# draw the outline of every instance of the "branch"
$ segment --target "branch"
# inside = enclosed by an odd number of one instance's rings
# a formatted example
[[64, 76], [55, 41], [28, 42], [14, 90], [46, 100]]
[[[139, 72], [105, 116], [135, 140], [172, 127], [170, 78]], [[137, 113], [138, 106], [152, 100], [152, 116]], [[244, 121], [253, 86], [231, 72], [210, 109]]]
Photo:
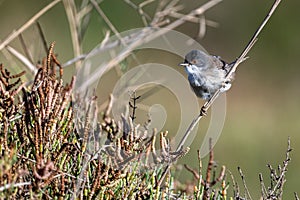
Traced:
[[0, 50], [1, 50], [6, 46], [13, 40], [17, 37], [25, 30], [34, 23], [36, 22], [36, 20], [50, 9], [55, 6], [55, 5], [61, 1], [62, 0], [55, 0], [49, 4], [42, 9], [30, 19], [22, 26], [18, 29], [12, 32], [0, 45]]
[[[184, 23], [186, 19], [188, 19], [192, 16], [203, 14], [209, 9], [213, 6], [217, 4], [221, 0], [213, 0], [208, 2], [200, 7], [194, 10], [182, 18], [177, 20], [166, 26], [162, 28], [157, 27], [153, 26], [143, 28], [141, 31], [133, 33], [129, 36], [123, 38], [126, 45], [122, 51], [116, 56], [108, 62], [103, 64], [97, 68], [97, 70], [93, 73], [89, 79], [80, 86], [79, 91], [86, 88], [97, 80], [104, 73], [112, 68], [117, 64], [130, 55], [132, 51], [133, 51], [139, 46], [153, 40], [169, 31], [174, 29]], [[103, 51], [117, 46], [123, 43], [118, 40], [113, 42], [112, 42], [93, 50], [88, 54], [84, 57], [96, 54]]]
[[[248, 43], [245, 48], [237, 59], [237, 60], [232, 63], [231, 65], [233, 65], [229, 72], [227, 74], [225, 80], [225, 82], [229, 80], [234, 72], [235, 72], [239, 64], [246, 60], [248, 58], [246, 57], [248, 53], [254, 45], [257, 40], [260, 33], [270, 18], [281, 1], [282, 0], [276, 0], [272, 6], [272, 7], [265, 18]], [[192, 122], [186, 132], [179, 144], [177, 148], [177, 150], [178, 150], [184, 147], [183, 146], [186, 140], [192, 131], [199, 122], [203, 116], [205, 116], [206, 112], [217, 98], [220, 93], [220, 89], [218, 90], [217, 90], [215, 94], [203, 105], [199, 114]]]
[[[225, 78], [225, 82], [227, 81], [236, 70], [239, 64], [243, 62], [246, 58], [246, 56], [253, 46], [257, 40], [258, 36], [278, 6], [281, 1], [282, 0], [276, 0], [265, 18], [248, 43], [245, 48], [235, 62], [231, 63], [232, 67], [228, 73]], [[197, 124], [198, 124], [202, 117], [206, 115], [207, 111], [213, 103], [217, 98], [220, 93], [220, 89], [218, 90], [217, 90], [215, 94], [203, 105], [199, 114], [192, 122], [178, 145], [176, 150], [178, 151], [182, 149], [188, 137]], [[161, 183], [164, 178], [168, 172], [170, 168], [170, 164], [168, 164], [165, 169], [158, 183]], [[202, 8], [200, 8], [190, 13], [191, 14], [199, 12], [202, 12]], [[172, 28], [174, 23], [167, 26], [171, 28]], [[189, 14], [181, 19], [184, 20], [184, 18], [188, 18]], [[183, 22], [178, 20], [177, 19], [177, 23]]]

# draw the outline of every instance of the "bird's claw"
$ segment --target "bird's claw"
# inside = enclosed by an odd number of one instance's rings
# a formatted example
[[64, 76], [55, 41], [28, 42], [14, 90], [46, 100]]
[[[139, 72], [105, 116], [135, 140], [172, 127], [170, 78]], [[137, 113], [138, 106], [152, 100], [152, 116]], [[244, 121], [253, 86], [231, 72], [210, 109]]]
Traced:
[[203, 106], [201, 109], [200, 115], [201, 114], [202, 116], [206, 116], [207, 114], [207, 108]]

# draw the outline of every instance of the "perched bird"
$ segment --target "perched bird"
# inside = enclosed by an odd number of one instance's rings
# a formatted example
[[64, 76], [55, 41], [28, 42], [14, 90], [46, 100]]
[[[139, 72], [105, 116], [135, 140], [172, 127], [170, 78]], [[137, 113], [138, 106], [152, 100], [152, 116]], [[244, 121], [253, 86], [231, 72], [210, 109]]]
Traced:
[[181, 63], [180, 66], [184, 66], [187, 74], [190, 85], [196, 95], [201, 98], [208, 101], [219, 88], [222, 93], [230, 89], [234, 74], [229, 78], [231, 79], [225, 81], [226, 74], [227, 74], [234, 63], [228, 64], [224, 61], [218, 56], [209, 55], [204, 52], [200, 50], [191, 50], [185, 57], [184, 63]]

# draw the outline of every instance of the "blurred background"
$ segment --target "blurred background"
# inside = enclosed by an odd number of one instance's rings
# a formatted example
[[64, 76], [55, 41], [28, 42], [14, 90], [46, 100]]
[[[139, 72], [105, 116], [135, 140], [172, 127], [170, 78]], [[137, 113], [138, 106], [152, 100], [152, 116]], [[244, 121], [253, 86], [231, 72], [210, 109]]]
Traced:
[[[235, 80], [231, 89], [227, 94], [227, 112], [226, 119], [222, 134], [215, 146], [215, 159], [218, 165], [225, 165], [235, 176], [236, 181], [240, 182], [237, 167], [241, 167], [244, 173], [248, 187], [254, 200], [258, 198], [260, 193], [260, 186], [258, 174], [262, 173], [267, 184], [269, 179], [269, 171], [266, 165], [271, 164], [275, 168], [284, 161], [288, 137], [291, 136], [292, 158], [288, 170], [283, 199], [292, 199], [295, 191], [300, 194], [299, 184], [300, 148], [300, 88], [300, 68], [298, 59], [300, 47], [300, 33], [299, 14], [300, 1], [292, 0], [283, 1], [261, 34], [258, 41], [249, 54], [250, 58], [240, 65], [237, 71]], [[207, 11], [205, 17], [217, 23], [218, 27], [207, 27], [205, 38], [198, 39], [199, 24], [188, 22], [175, 29], [196, 39], [211, 54], [218, 55], [228, 62], [233, 61], [241, 52], [269, 10], [273, 2], [272, 0], [251, 0], [246, 1], [232, 0], [226, 0]], [[63, 63], [73, 58], [73, 52], [69, 26], [64, 7], [62, 3], [58, 3], [39, 19], [48, 43], [56, 41], [55, 51], [58, 55], [58, 59]], [[10, 34], [21, 26], [36, 13], [52, 1], [46, 0], [0, 0], [0, 40], [2, 41]], [[118, 0], [103, 0], [100, 6], [111, 22], [119, 32], [144, 26], [139, 13], [125, 2]], [[164, 130], [169, 130], [171, 137], [176, 128], [179, 120], [176, 100], [171, 104], [162, 99], [175, 98], [167, 89], [161, 89], [139, 103], [150, 104], [157, 102], [165, 106], [168, 113], [168, 117]], [[92, 12], [90, 23], [82, 43], [83, 52], [87, 52], [95, 47], [101, 41], [109, 28], [96, 12]], [[143, 63], [151, 62], [166, 63], [184, 75], [184, 71], [176, 66], [183, 58], [165, 53], [149, 50], [145, 56], [142, 51], [137, 54], [138, 59]], [[31, 26], [23, 35], [27, 44], [31, 49], [36, 62], [46, 55], [36, 27]], [[197, 163], [190, 162], [196, 160], [199, 147], [209, 121], [209, 117], [202, 121], [198, 133], [199, 137], [195, 138], [188, 155], [181, 159], [179, 163], [188, 163], [193, 167], [197, 167]], [[99, 105], [105, 104], [113, 87], [113, 83], [107, 84], [113, 76], [117, 80], [116, 72], [109, 72], [101, 81], [105, 86], [99, 94]], [[7, 57], [2, 52], [0, 56], [0, 62], [13, 71], [17, 72], [24, 68], [16, 59]], [[187, 13], [207, 1], [183, 0], [178, 3], [184, 6], [182, 13]], [[143, 9], [152, 16], [158, 3], [154, 2]], [[66, 82], [75, 72], [74, 67], [69, 67], [65, 69]], [[20, 42], [17, 38], [9, 44], [22, 52]], [[184, 172], [176, 174], [180, 179], [192, 178], [191, 174]], [[147, 117], [145, 113], [141, 112], [136, 115], [141, 116], [140, 121], [145, 121]], [[131, 1], [138, 5], [143, 1]], [[200, 105], [204, 102], [199, 99]], [[76, 1], [79, 5], [82, 1]]]

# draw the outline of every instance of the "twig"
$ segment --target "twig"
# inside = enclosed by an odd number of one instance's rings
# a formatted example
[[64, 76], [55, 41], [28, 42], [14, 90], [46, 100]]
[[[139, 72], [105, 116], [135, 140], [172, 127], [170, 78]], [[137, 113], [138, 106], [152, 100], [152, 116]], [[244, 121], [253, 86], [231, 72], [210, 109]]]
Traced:
[[48, 46], [46, 38], [41, 26], [39, 22], [36, 22], [36, 26], [37, 24], [39, 34], [41, 37], [44, 49], [47, 54], [48, 51]]
[[[232, 67], [226, 76], [226, 81], [231, 78], [231, 75], [235, 72], [238, 65], [243, 62], [246, 58], [246, 56], [253, 46], [257, 40], [257, 38], [261, 31], [268, 21], [281, 1], [282, 0], [276, 0], [272, 6], [271, 10], [268, 13], [266, 17], [258, 28], [249, 42], [244, 49], [241, 54], [233, 64], [232, 62]], [[185, 142], [192, 131], [206, 113], [207, 111], [216, 99], [220, 93], [220, 89], [215, 92], [215, 93], [202, 107], [200, 112], [198, 116], [193, 120], [177, 147], [177, 151], [178, 150], [182, 149], [185, 143]], [[165, 169], [164, 173], [163, 173], [159, 182], [161, 182], [164, 178], [170, 168], [170, 164], [168, 164]], [[190, 12], [196, 14], [202, 13], [203, 9], [210, 6], [210, 4], [203, 8], [202, 7], [192, 12]], [[174, 25], [178, 25], [176, 24], [183, 22], [179, 20], [176, 21], [168, 26], [167, 27], [172, 29]], [[189, 14], [182, 19], [184, 22], [185, 18], [189, 18]], [[212, 2], [210, 3], [214, 3], [216, 2]]]
[[[210, 20], [205, 19], [205, 25], [213, 27], [218, 27], [219, 24], [217, 22]], [[181, 18], [185, 15], [174, 11], [173, 10], [170, 14], [169, 12], [169, 16], [176, 18]], [[199, 23], [199, 18], [197, 17], [191, 16], [188, 18], [186, 18], [186, 22], [187, 21], [194, 23]]]
[[[138, 32], [136, 32], [124, 37], [119, 41], [114, 41], [109, 43], [105, 43], [98, 48], [93, 50], [86, 54], [79, 55], [71, 60], [68, 61], [62, 65], [63, 68], [72, 64], [80, 60], [83, 60], [89, 56], [102, 52], [120, 45], [120, 41], [126, 47], [119, 55], [115, 57], [107, 63], [103, 67], [99, 67], [98, 69], [89, 79], [80, 89], [85, 88], [99, 78], [101, 74], [110, 69], [126, 57], [138, 46], [142, 44], [152, 40], [179, 26], [185, 22], [190, 20], [191, 18], [195, 18], [196, 15], [203, 14], [209, 9], [214, 6], [222, 0], [211, 0], [205, 4], [186, 15], [182, 16], [181, 18], [176, 20], [164, 28], [162, 29], [156, 29], [147, 27]], [[155, 19], [160, 17], [154, 17], [154, 18], [151, 24], [157, 25], [157, 19]], [[96, 5], [93, 6], [100, 6], [92, 0], [90, 1]], [[118, 34], [117, 30], [115, 30], [116, 37]]]
[[210, 137], [209, 142], [209, 152], [210, 150], [209, 157], [209, 161], [207, 166], [206, 177], [206, 186], [208, 186], [208, 188], [211, 181], [211, 176], [214, 163], [214, 154], [212, 148], [212, 140]]
[[267, 194], [267, 190], [264, 183], [262, 174], [260, 172], [259, 177], [259, 179], [261, 187], [261, 194], [263, 199], [265, 199]]
[[[74, 0], [63, 0], [64, 7], [66, 12], [69, 23], [70, 31], [72, 40], [74, 55], [75, 58], [81, 54], [81, 40], [80, 40], [78, 31], [80, 28], [80, 23], [78, 22], [77, 13], [77, 12]], [[75, 66], [76, 70], [79, 70], [80, 63], [76, 61]]]
[[196, 180], [200, 180], [200, 176], [197, 171], [186, 164], [184, 164], [184, 167], [190, 172], [191, 172]]
[[244, 175], [240, 167], [238, 167], [238, 170], [242, 180], [245, 191], [250, 200], [252, 200], [250, 193], [247, 187]]
[[13, 40], [17, 37], [25, 30], [30, 26], [41, 16], [46, 12], [53, 7], [62, 0], [55, 0], [53, 1], [42, 9], [30, 19], [22, 26], [18, 29], [17, 30], [12, 32], [0, 45], [0, 50], [1, 50], [6, 46]]
[[26, 45], [25, 41], [21, 33], [19, 36], [19, 39], [21, 43], [21, 45], [26, 56], [31, 63], [34, 63], [33, 60], [32, 56], [29, 50]]
[[298, 200], [299, 200], [299, 198], [296, 191], [295, 193], [294, 191], [295, 199]]
[[142, 18], [142, 20], [144, 24], [144, 26], [148, 26], [148, 24], [146, 19], [147, 13], [146, 15], [143, 9], [143, 7], [155, 1], [153, 0], [146, 0], [139, 4], [138, 9], [139, 12]]
[[[225, 79], [227, 80], [225, 82], [230, 79], [232, 75], [236, 70], [239, 64], [243, 62], [247, 57], [246, 57], [248, 53], [251, 49], [257, 40], [260, 33], [270, 18], [281, 1], [282, 0], [276, 0], [272, 6], [271, 10], [269, 12], [265, 18], [248, 43], [245, 48], [235, 62], [232, 63], [233, 66], [227, 74]], [[191, 132], [195, 127], [203, 116], [205, 116], [205, 114], [210, 107], [216, 99], [220, 93], [220, 90], [217, 90], [215, 94], [203, 105], [199, 114], [192, 122], [186, 132], [184, 136], [180, 142], [177, 149], [181, 149]]]
[[199, 38], [203, 38], [205, 36], [206, 30], [206, 25], [207, 27], [206, 22], [206, 20], [204, 15], [201, 15], [199, 19], [199, 27], [198, 36]]
[[28, 185], [30, 185], [33, 183], [29, 182], [25, 182], [21, 183], [17, 183], [7, 184], [1, 187], [0, 188], [0, 192], [1, 192], [8, 189], [15, 187], [20, 187]]
[[227, 170], [230, 175], [232, 182], [233, 191], [234, 199], [238, 199], [239, 195], [239, 187], [236, 181], [235, 180], [233, 175], [230, 170], [227, 169]]
[[80, 9], [77, 13], [77, 19], [80, 21], [86, 16], [90, 14], [93, 8], [93, 6], [89, 4], [88, 5], [88, 1], [83, 1], [81, 5], [81, 11]]
[[37, 72], [37, 68], [23, 55], [15, 49], [12, 47], [7, 45], [6, 48], [6, 50], [20, 60], [31, 72], [31, 73], [35, 75]]
[[208, 10], [216, 5], [222, 1], [223, 0], [212, 0], [204, 4], [200, 7], [192, 11], [188, 14], [177, 20], [165, 27], [167, 29], [173, 29], [179, 26], [184, 23], [184, 22], [189, 20], [192, 16], [195, 16], [203, 14]]
[[[132, 51], [142, 44], [146, 43], [160, 36], [184, 23], [186, 18], [197, 15], [202, 14], [210, 8], [220, 2], [220, 0], [214, 0], [208, 2], [200, 7], [191, 12], [191, 13], [180, 19], [176, 20], [162, 29], [158, 29], [151, 27], [147, 27], [138, 32], [133, 34], [129, 37], [127, 37], [129, 41], [125, 44], [127, 44], [121, 52], [107, 63], [104, 63], [100, 66], [95, 71], [80, 87], [78, 90], [80, 91], [85, 89], [101, 76], [105, 72], [109, 70], [129, 55], [130, 55]], [[116, 41], [106, 45], [103, 47], [91, 52], [92, 54], [101, 52], [105, 49], [114, 47], [120, 45], [120, 41]]]
[[138, 6], [135, 4], [130, 0], [124, 0], [125, 4], [126, 3], [134, 9], [138, 11], [142, 18], [142, 20], [144, 24], [144, 26], [148, 26], [147, 21], [148, 20], [150, 20], [151, 19], [149, 15], [142, 10], [142, 6], [145, 6], [143, 5], [141, 6], [142, 3]]
[[288, 138], [288, 148], [286, 152], [286, 157], [283, 163], [283, 167], [280, 171], [280, 176], [275, 180], [277, 181], [272, 190], [269, 194], [268, 196], [271, 197], [273, 196], [278, 189], [278, 188], [283, 187], [283, 184], [285, 180], [284, 179], [285, 175], [287, 171], [287, 167], [289, 163], [290, 159], [290, 153], [292, 150], [290, 144], [290, 138]]
[[98, 4], [95, 0], [90, 0], [90, 1], [93, 5], [96, 10], [105, 22], [113, 32], [118, 38], [125, 47], [126, 45], [126, 44], [118, 31], [115, 27], [111, 22], [109, 19], [102, 10]]
[[130, 117], [132, 120], [133, 123], [136, 118], [137, 100], [141, 98], [140, 94], [139, 96], [136, 96], [136, 91], [133, 91], [131, 98], [132, 102], [132, 104], [130, 100], [129, 102], [129, 105], [132, 109], [132, 115], [131, 113]]
[[210, 190], [211, 184], [211, 176], [214, 163], [214, 154], [212, 148], [212, 140], [210, 137], [209, 142], [209, 152], [210, 150], [209, 157], [209, 161], [207, 165], [206, 178], [206, 180], [204, 182], [204, 186], [203, 199], [208, 200], [210, 195], [209, 188]]

